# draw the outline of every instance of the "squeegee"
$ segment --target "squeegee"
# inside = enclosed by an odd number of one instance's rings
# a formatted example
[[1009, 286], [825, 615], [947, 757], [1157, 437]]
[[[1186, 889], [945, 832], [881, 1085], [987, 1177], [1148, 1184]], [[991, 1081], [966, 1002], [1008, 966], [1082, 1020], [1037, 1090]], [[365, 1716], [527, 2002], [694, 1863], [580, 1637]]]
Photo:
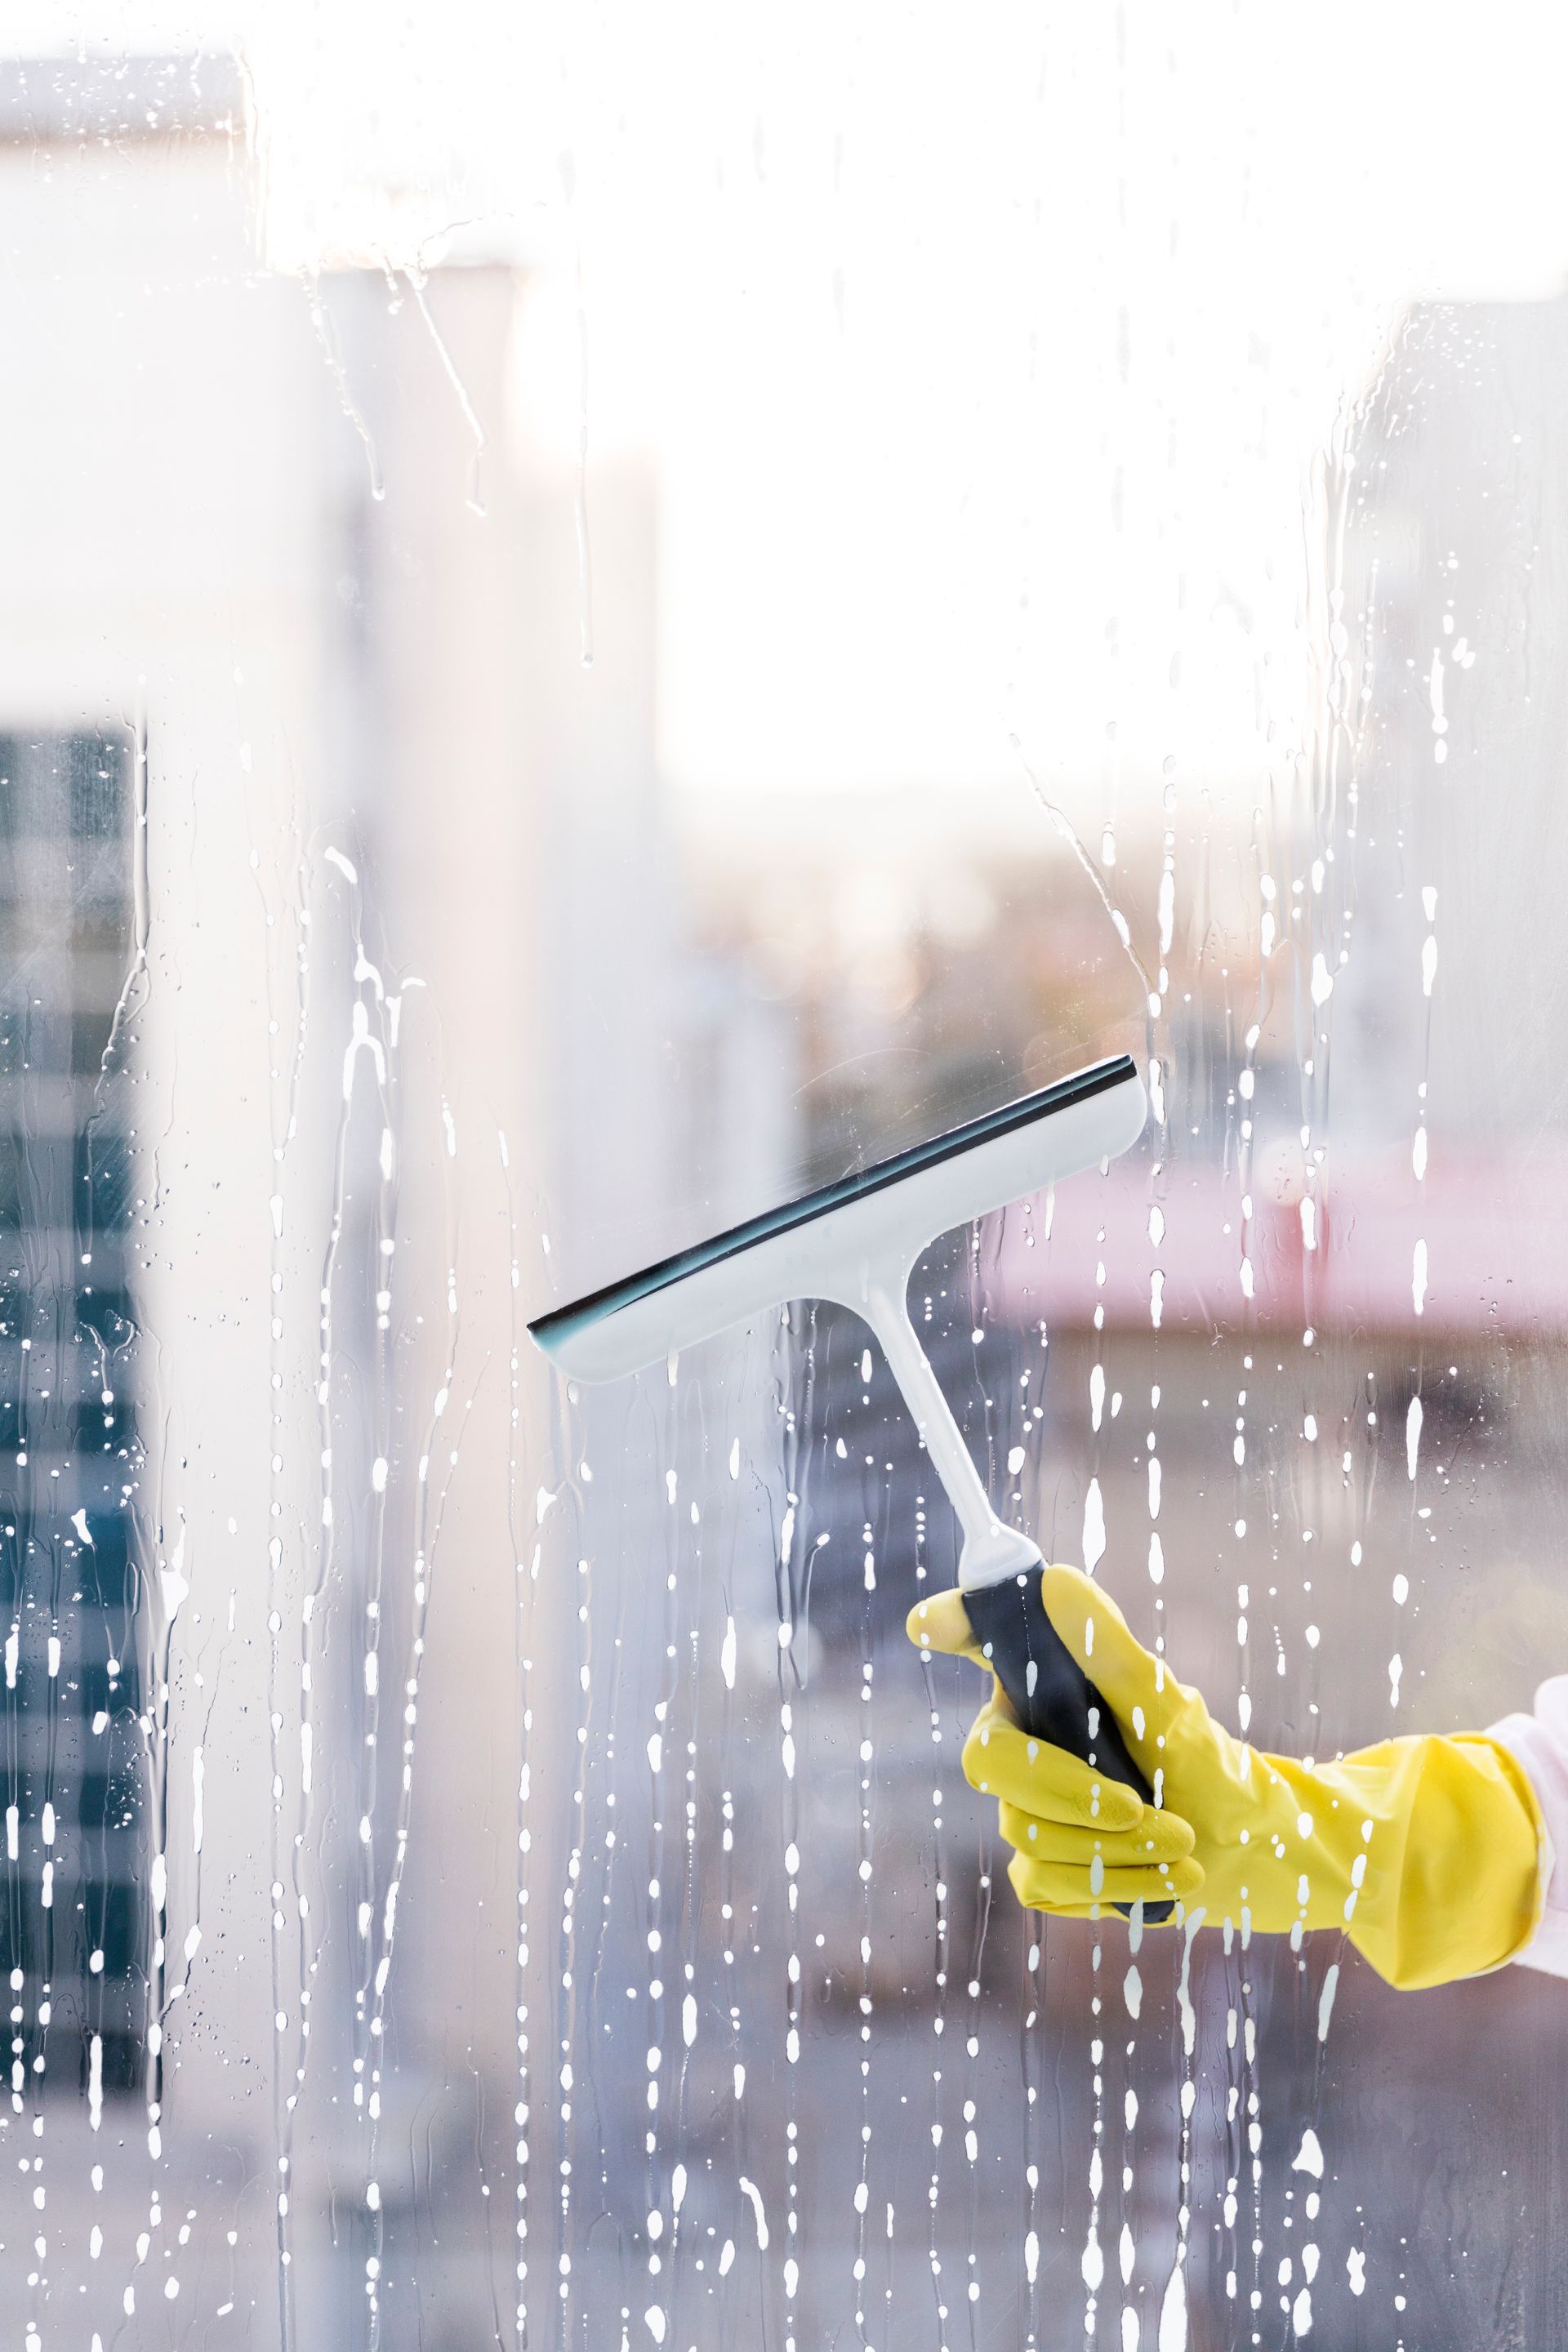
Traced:
[[[910, 1319], [906, 1294], [916, 1261], [938, 1236], [1121, 1154], [1140, 1137], [1147, 1113], [1145, 1092], [1131, 1057], [1105, 1060], [552, 1311], [528, 1326], [536, 1344], [571, 1378], [593, 1384], [619, 1379], [796, 1298], [828, 1299], [861, 1317], [878, 1339], [963, 1529], [959, 1584], [976, 1638], [1026, 1732], [1067, 1749], [1151, 1800], [1151, 1791], [1112, 1716], [1051, 1626], [1039, 1596], [1040, 1549], [1028, 1537], [998, 1518]], [[1146, 1908], [1148, 1918], [1167, 1916], [1170, 1906]]]

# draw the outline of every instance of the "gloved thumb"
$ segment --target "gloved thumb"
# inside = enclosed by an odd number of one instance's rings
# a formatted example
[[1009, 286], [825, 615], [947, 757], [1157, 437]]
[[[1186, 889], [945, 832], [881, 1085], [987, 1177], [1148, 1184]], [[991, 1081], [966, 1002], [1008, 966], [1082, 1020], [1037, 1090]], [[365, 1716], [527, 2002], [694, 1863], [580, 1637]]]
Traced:
[[1155, 1657], [1139, 1643], [1107, 1591], [1077, 1570], [1059, 1564], [1044, 1567], [1041, 1580], [1041, 1601], [1055, 1630], [1122, 1727], [1136, 1751], [1165, 1733], [1192, 1695], [1178, 1682], [1163, 1660]]
[[[1041, 1569], [1041, 1600], [1054, 1628], [1117, 1718], [1136, 1750], [1165, 1732], [1190, 1696], [1164, 1663], [1142, 1647], [1107, 1591], [1074, 1568], [1058, 1564]], [[917, 1601], [906, 1619], [907, 1636], [922, 1653], [963, 1656], [987, 1671], [990, 1667], [971, 1624], [961, 1589], [951, 1588]]]
[[906, 1622], [907, 1637], [924, 1654], [931, 1653], [963, 1656], [982, 1666], [987, 1666], [969, 1620], [961, 1591], [954, 1587], [923, 1598], [910, 1611]]

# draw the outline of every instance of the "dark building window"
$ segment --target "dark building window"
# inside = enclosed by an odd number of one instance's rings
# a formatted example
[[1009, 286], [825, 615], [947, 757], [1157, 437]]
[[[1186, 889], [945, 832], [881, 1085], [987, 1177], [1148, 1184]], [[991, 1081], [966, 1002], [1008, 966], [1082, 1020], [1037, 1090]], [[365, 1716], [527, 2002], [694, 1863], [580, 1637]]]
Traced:
[[133, 765], [131, 741], [109, 732], [0, 736], [0, 1636], [5, 1667], [0, 1684], [0, 1948], [14, 2107], [48, 2092], [84, 2091], [93, 2099], [142, 2082], [148, 1962], [146, 1745], [142, 1722], [134, 1514], [141, 1467], [134, 1313], [129, 1255], [135, 1203], [124, 1044], [116, 1017], [133, 949]]

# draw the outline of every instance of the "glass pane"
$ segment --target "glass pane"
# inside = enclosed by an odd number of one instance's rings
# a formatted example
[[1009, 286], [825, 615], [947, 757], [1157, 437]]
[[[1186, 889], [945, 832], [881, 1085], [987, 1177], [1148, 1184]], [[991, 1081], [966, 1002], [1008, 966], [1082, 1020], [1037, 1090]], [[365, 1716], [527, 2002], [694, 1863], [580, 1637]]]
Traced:
[[0, 1499], [8, 2084], [0, 2084], [0, 2252], [23, 2344], [882, 2347], [1548, 2345], [1563, 2332], [1557, 1984], [1525, 1967], [1396, 1992], [1334, 1924], [1290, 1935], [1026, 1911], [995, 1815], [960, 1764], [983, 1677], [905, 1639], [905, 1613], [958, 1574], [959, 1523], [877, 1341], [846, 1305], [793, 1297], [620, 1381], [569, 1381], [531, 1344], [530, 1318], [1108, 1055], [1134, 1056], [1151, 1116], [1125, 1156], [921, 1244], [909, 1311], [998, 1517], [1093, 1573], [1147, 1644], [1258, 1752], [1324, 1759], [1406, 1734], [1484, 1731], [1567, 1658], [1560, 976], [1564, 300], [1555, 20], [1521, 5], [1457, 42], [1303, 10], [800, 14], [479, 9], [24, 13], [0, 68], [6, 339], [0, 678]]

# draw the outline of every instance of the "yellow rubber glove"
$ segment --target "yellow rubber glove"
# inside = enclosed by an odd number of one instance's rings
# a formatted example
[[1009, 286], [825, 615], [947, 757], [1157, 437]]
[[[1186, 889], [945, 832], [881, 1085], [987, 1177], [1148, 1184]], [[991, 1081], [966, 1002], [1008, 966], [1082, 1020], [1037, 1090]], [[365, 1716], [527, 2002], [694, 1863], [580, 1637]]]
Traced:
[[[1058, 1748], [1026, 1737], [995, 1683], [966, 1740], [962, 1765], [973, 1787], [999, 1797], [1001, 1834], [1016, 1850], [1008, 1877], [1026, 1906], [1088, 1917], [1118, 1902], [1177, 1900], [1186, 1916], [1258, 1933], [1341, 1927], [1383, 1977], [1399, 1988], [1423, 1988], [1488, 1971], [1512, 1958], [1534, 1930], [1543, 1895], [1542, 1821], [1532, 1790], [1508, 1751], [1484, 1735], [1399, 1738], [1331, 1763], [1312, 1764], [1256, 1752], [1216, 1726], [1200, 1696], [1142, 1647], [1104, 1591], [1075, 1570], [1058, 1564], [1042, 1570], [1042, 1599], [1051, 1623], [1113, 1712], [1156, 1797], [1153, 1807]], [[966, 1655], [984, 1664], [957, 1591], [916, 1604], [906, 1629], [922, 1651]]]

